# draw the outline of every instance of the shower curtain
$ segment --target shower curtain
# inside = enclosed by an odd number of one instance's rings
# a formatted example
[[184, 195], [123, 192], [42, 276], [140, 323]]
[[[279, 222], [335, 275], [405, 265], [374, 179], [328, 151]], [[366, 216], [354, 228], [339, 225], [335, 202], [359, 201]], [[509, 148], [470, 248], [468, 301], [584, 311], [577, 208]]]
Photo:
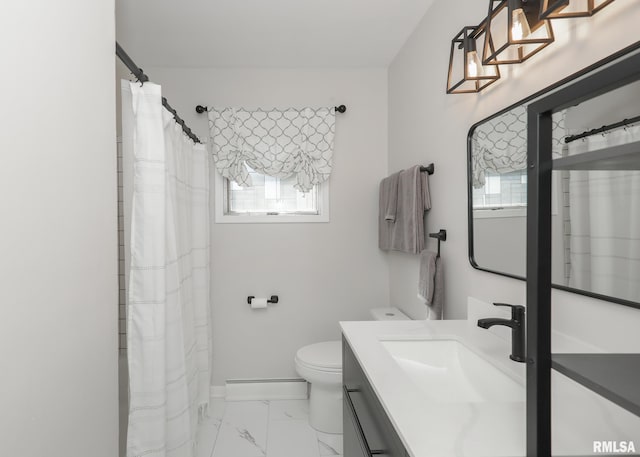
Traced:
[[[570, 253], [570, 271], [569, 286], [577, 288], [636, 301], [640, 294], [640, 212], [640, 171], [631, 170], [615, 171], [577, 171], [571, 170], [569, 175]], [[570, 144], [571, 155], [640, 140], [640, 127], [636, 126], [611, 132], [604, 136], [597, 135]]]
[[123, 143], [125, 156], [130, 153], [133, 165], [132, 201], [127, 320], [127, 335], [130, 397], [127, 448], [127, 457], [190, 457], [194, 455], [198, 420], [206, 411], [209, 397], [211, 340], [209, 319], [209, 170], [208, 155], [203, 145], [193, 143], [183, 132], [163, 106], [160, 86], [149, 83], [142, 85], [123, 81]]

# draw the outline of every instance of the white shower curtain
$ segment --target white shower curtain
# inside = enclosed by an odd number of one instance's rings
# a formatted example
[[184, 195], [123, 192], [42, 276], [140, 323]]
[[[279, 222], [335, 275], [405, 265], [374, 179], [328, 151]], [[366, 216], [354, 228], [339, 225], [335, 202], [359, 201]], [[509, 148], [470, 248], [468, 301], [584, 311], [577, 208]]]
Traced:
[[130, 249], [131, 254], [128, 290], [127, 335], [130, 398], [127, 449], [127, 457], [190, 457], [194, 455], [196, 430], [199, 418], [206, 410], [209, 396], [211, 339], [209, 320], [209, 203], [208, 155], [203, 145], [193, 143], [161, 105], [161, 87], [150, 83], [142, 85], [123, 81], [123, 135], [124, 155], [133, 154], [133, 184]]
[[[640, 210], [640, 171], [624, 170], [622, 171], [570, 171], [569, 184], [570, 218], [570, 272], [569, 285], [576, 288], [635, 301], [640, 297]], [[640, 127], [633, 127], [608, 133], [606, 136], [596, 135], [570, 144], [571, 155], [606, 147], [640, 140]]]

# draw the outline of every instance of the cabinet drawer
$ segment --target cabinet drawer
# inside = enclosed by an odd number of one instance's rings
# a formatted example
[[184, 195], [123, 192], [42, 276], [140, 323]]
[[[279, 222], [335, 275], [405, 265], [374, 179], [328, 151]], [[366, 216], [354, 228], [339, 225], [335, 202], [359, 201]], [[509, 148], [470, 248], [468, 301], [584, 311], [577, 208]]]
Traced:
[[[355, 457], [379, 455], [387, 457], [406, 457], [407, 454], [402, 443], [368, 381], [347, 342], [343, 338], [343, 363], [344, 427], [345, 457]], [[358, 453], [356, 444], [358, 443], [361, 453]]]
[[343, 399], [343, 453], [345, 457], [369, 457], [372, 455], [368, 449], [368, 443], [365, 442], [363, 438], [363, 433], [357, 418], [354, 414], [352, 409], [349, 404], [347, 398], [347, 394], [345, 391]]

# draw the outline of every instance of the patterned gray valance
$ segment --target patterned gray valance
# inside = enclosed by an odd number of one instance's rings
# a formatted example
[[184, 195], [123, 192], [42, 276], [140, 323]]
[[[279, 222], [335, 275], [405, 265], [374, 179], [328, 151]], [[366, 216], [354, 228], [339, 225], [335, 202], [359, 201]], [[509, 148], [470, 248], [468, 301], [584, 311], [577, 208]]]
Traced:
[[[474, 188], [484, 187], [486, 170], [499, 174], [512, 172], [525, 169], [527, 158], [527, 111], [526, 106], [519, 106], [478, 126], [472, 136], [472, 184]], [[565, 129], [565, 118], [566, 112], [562, 111], [553, 115], [553, 152], [555, 156], [561, 156], [564, 145]]]
[[326, 181], [331, 174], [335, 124], [335, 108], [318, 108], [255, 110], [236, 108], [224, 109], [211, 109], [208, 114], [212, 149], [215, 166], [222, 176], [231, 180], [243, 187], [251, 187], [252, 183], [247, 166], [257, 172], [274, 177], [285, 178], [295, 175], [297, 183], [294, 187], [303, 192], [308, 192], [316, 185]]

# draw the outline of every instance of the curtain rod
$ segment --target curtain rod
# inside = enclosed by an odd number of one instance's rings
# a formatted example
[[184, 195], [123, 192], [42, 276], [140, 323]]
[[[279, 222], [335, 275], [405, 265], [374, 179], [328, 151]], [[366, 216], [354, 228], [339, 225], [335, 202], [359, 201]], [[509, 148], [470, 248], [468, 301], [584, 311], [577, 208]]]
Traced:
[[[201, 105], [197, 105], [195, 109], [198, 114], [200, 114], [204, 113], [208, 111], [208, 107], [206, 106]], [[345, 104], [341, 104], [343, 105], [336, 106], [334, 107], [337, 114], [338, 113], [345, 113], [347, 109]]]
[[564, 141], [568, 143], [575, 141], [579, 139], [605, 132], [634, 123], [640, 122], [640, 116], [637, 116], [630, 119], [625, 119], [621, 121], [611, 124], [603, 126], [599, 128], [586, 131], [582, 133], [566, 137]]
[[[136, 78], [139, 83], [143, 84], [149, 81], [148, 77], [141, 68], [138, 67], [120, 45], [116, 41], [116, 55], [127, 67]], [[175, 109], [170, 106], [166, 98], [162, 96], [162, 104], [173, 116], [177, 124], [181, 126], [184, 133], [196, 143], [202, 143], [199, 139], [178, 115]]]

